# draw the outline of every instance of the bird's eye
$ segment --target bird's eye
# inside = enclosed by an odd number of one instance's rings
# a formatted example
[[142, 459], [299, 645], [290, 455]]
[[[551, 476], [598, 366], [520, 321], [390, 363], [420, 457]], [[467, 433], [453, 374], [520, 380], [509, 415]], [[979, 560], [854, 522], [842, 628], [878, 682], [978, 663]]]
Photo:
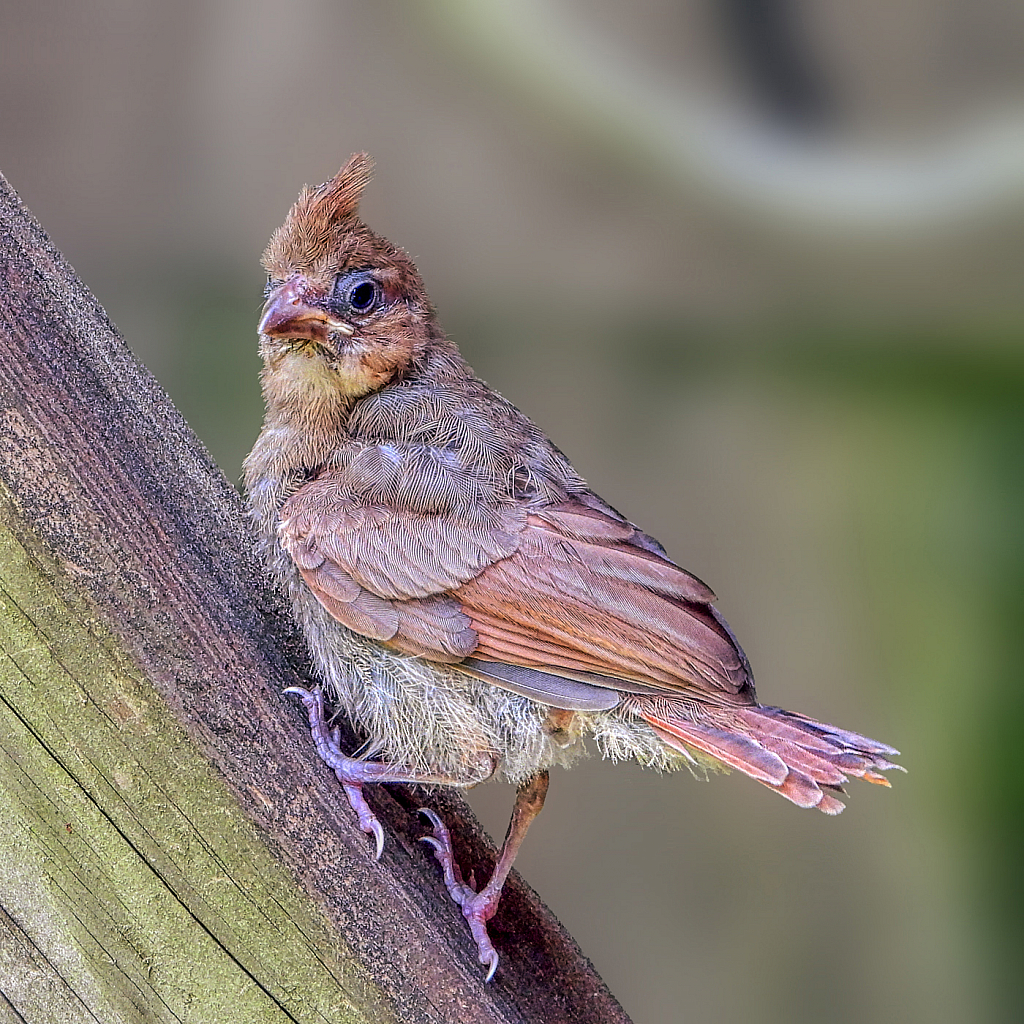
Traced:
[[342, 314], [346, 313], [366, 314], [373, 310], [382, 300], [382, 288], [370, 271], [359, 271], [338, 278], [334, 290], [334, 300], [339, 306], [338, 312]]
[[356, 285], [351, 291], [349, 295], [349, 303], [354, 310], [361, 312], [368, 311], [375, 303], [377, 296], [377, 289], [374, 283], [369, 281], [365, 281]]

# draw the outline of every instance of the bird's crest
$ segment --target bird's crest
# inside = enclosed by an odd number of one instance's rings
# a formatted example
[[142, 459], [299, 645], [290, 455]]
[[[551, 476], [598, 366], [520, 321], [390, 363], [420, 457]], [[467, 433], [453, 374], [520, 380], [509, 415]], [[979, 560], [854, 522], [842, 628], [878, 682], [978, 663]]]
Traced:
[[284, 269], [310, 271], [324, 268], [332, 254], [339, 251], [339, 236], [362, 226], [357, 217], [357, 211], [362, 192], [372, 177], [373, 162], [367, 153], [355, 153], [333, 179], [317, 187], [305, 186], [290, 210], [282, 226], [275, 231], [262, 257], [263, 267], [273, 276], [280, 276]]

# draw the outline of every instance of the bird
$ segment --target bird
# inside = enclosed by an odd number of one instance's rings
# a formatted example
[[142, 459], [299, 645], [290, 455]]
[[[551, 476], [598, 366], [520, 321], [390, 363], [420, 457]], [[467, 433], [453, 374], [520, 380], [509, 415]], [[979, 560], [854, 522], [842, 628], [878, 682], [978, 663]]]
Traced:
[[[837, 815], [849, 776], [886, 786], [894, 747], [758, 701], [749, 661], [704, 583], [675, 563], [660, 544], [596, 494], [536, 424], [478, 377], [443, 330], [412, 258], [362, 222], [357, 208], [374, 166], [366, 153], [356, 153], [326, 184], [304, 188], [261, 257], [268, 279], [258, 329], [266, 419], [244, 467], [245, 491], [261, 557], [285, 594], [308, 647], [317, 683], [289, 689], [303, 700], [316, 753], [334, 771], [362, 830], [373, 837], [379, 859], [385, 832], [363, 795], [366, 783], [395, 782], [468, 788], [498, 774], [518, 787], [510, 825], [489, 881], [478, 888], [459, 871], [448, 829], [434, 810], [422, 809], [450, 897], [462, 910], [489, 982], [499, 963], [487, 926], [529, 826], [543, 805], [552, 766], [570, 766], [592, 743], [604, 757], [662, 770], [737, 769], [798, 806]], [[358, 753], [344, 754], [326, 700], [366, 738]]]

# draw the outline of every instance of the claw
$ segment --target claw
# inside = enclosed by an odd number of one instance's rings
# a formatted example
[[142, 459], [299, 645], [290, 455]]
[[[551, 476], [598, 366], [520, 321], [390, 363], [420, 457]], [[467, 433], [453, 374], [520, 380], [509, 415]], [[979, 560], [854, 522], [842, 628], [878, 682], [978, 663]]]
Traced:
[[484, 979], [486, 984], [491, 981], [495, 973], [498, 963], [499, 958], [496, 952], [492, 948], [490, 955], [485, 959], [482, 955], [480, 958], [481, 963], [485, 966], [489, 963], [489, 969]]
[[433, 848], [434, 855], [442, 868], [445, 883], [453, 900], [461, 906], [465, 905], [466, 898], [464, 891], [466, 887], [454, 855], [449, 831], [439, 816], [433, 811], [427, 808], [420, 808], [419, 813], [428, 819], [433, 828], [434, 835], [421, 837]]
[[376, 842], [375, 861], [379, 861], [383, 851], [385, 839], [383, 829], [378, 819], [374, 817], [371, 823], [371, 828]]
[[[422, 806], [417, 812], [429, 820], [435, 829], [440, 829], [446, 832], [447, 830], [439, 816], [431, 809]], [[433, 837], [423, 837], [425, 841]]]

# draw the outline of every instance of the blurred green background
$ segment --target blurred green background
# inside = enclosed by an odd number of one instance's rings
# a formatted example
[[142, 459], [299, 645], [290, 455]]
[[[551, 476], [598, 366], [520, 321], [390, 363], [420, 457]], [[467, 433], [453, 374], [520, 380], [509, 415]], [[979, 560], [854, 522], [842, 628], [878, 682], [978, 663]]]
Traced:
[[[840, 819], [800, 811], [742, 777], [663, 776], [593, 760], [559, 773], [518, 865], [575, 936], [636, 1022], [1019, 1021], [1024, 925], [1021, 639], [1024, 635], [1024, 307], [1021, 300], [1024, 212], [1024, 10], [1011, 0], [842, 4], [833, 0], [609, 0], [358, 2], [0, 1], [0, 166], [233, 480], [261, 422], [255, 328], [263, 284], [258, 255], [302, 184], [328, 179], [353, 150], [370, 150], [379, 170], [363, 204], [367, 220], [417, 259], [445, 325], [479, 372], [545, 428], [594, 486], [712, 586], [754, 664], [761, 698], [897, 744], [909, 771], [887, 792], [857, 784]], [[500, 839], [513, 794], [496, 783], [470, 794], [484, 822]]]

